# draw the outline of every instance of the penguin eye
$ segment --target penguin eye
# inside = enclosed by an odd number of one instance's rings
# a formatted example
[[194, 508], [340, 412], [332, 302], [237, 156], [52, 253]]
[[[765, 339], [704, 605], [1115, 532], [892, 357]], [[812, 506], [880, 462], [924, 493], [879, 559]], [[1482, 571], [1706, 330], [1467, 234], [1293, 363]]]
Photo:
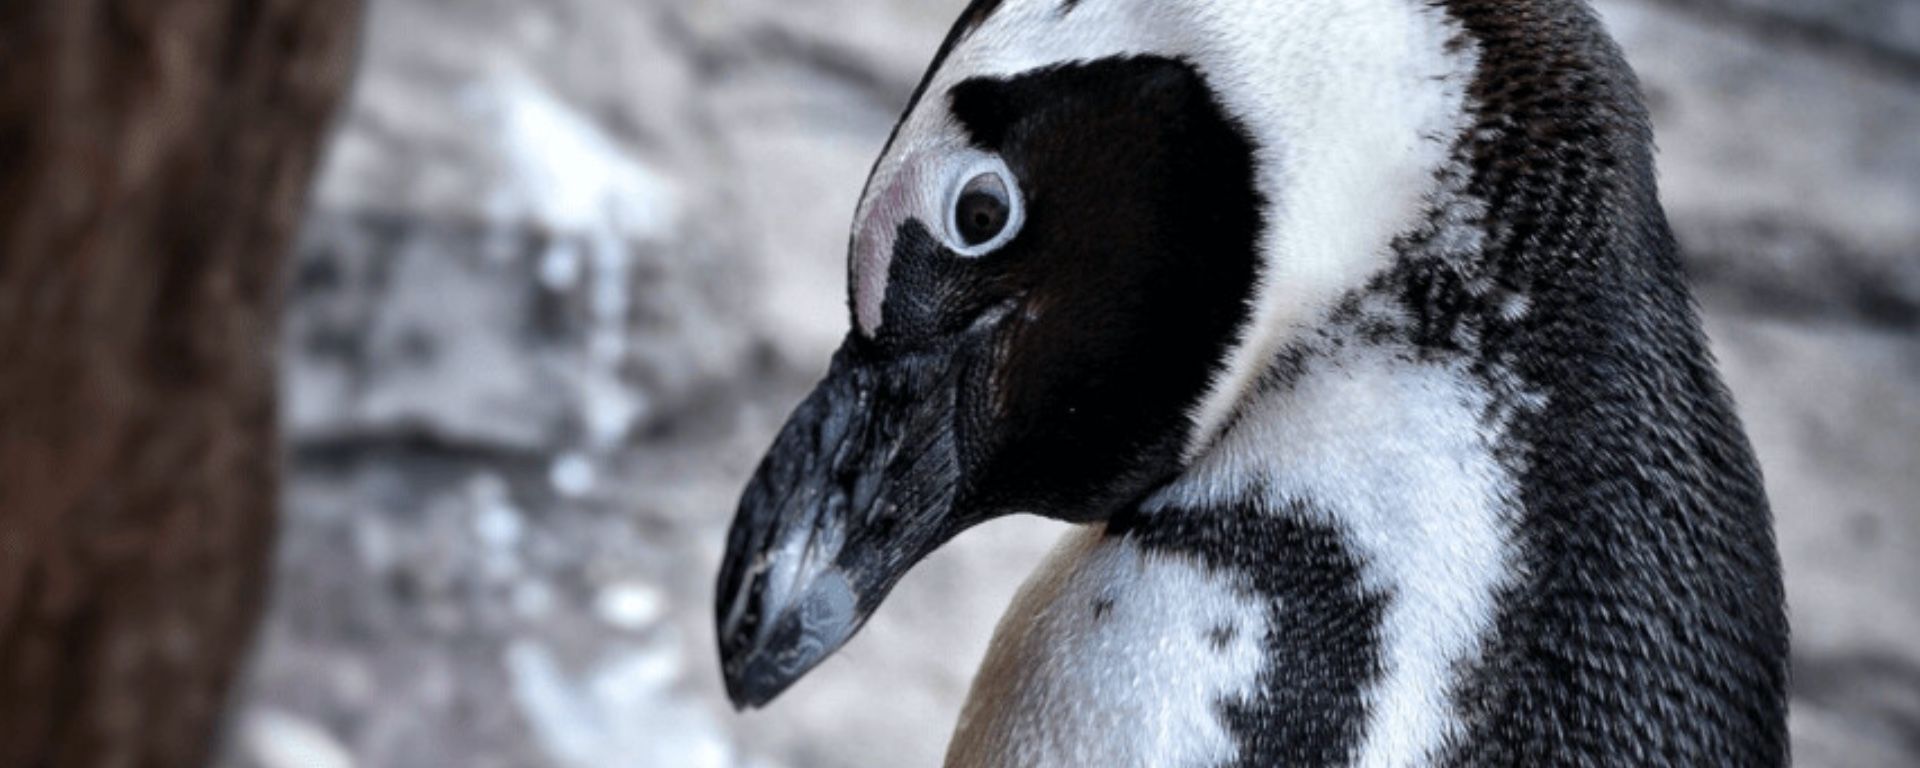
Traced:
[[981, 173], [970, 180], [962, 190], [955, 207], [956, 232], [963, 245], [976, 246], [991, 240], [1005, 228], [1010, 212], [1006, 188], [996, 173]]
[[963, 256], [979, 256], [1005, 243], [1019, 226], [1021, 210], [1016, 186], [1004, 165], [996, 159], [963, 175], [964, 181], [951, 197], [948, 227], [950, 246]]

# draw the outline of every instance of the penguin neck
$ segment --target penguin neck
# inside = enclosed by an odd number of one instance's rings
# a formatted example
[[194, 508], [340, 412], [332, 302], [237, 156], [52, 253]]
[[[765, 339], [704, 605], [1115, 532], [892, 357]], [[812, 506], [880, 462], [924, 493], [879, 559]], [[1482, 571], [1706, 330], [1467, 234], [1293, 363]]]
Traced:
[[[1518, 414], [1543, 402], [1499, 367], [1468, 355], [1436, 353], [1409, 343], [1405, 331], [1420, 324], [1372, 291], [1347, 303], [1332, 328], [1282, 354], [1218, 440], [1181, 476], [1112, 528], [1149, 550], [1184, 554], [1236, 575], [1250, 592], [1276, 606], [1268, 621], [1268, 656], [1273, 660], [1242, 716], [1250, 722], [1285, 723], [1285, 743], [1327, 755], [1354, 754], [1366, 765], [1415, 765], [1465, 735], [1449, 695], [1458, 688], [1458, 670], [1475, 666], [1522, 567], [1518, 532], [1524, 452], [1515, 450], [1509, 429]], [[1301, 760], [1301, 752], [1251, 755], [1278, 764]], [[1303, 718], [1300, 703], [1315, 702], [1319, 714]]]
[[[1468, 682], [1461, 672], [1480, 668], [1508, 604], [1527, 589], [1526, 483], [1539, 482], [1524, 433], [1557, 393], [1521, 372], [1534, 351], [1517, 330], [1554, 313], [1493, 249], [1501, 214], [1475, 192], [1473, 163], [1456, 159], [1436, 171], [1426, 215], [1393, 242], [1394, 254], [1379, 271], [1341, 294], [1273, 357], [1214, 438], [1180, 474], [1110, 529], [1150, 551], [1184, 554], [1237, 577], [1254, 598], [1268, 603], [1267, 667], [1240, 717], [1285, 738], [1241, 741], [1248, 764], [1339, 763], [1354, 755], [1359, 765], [1422, 765], [1469, 735], [1457, 703]], [[1308, 701], [1316, 715], [1299, 714]]]

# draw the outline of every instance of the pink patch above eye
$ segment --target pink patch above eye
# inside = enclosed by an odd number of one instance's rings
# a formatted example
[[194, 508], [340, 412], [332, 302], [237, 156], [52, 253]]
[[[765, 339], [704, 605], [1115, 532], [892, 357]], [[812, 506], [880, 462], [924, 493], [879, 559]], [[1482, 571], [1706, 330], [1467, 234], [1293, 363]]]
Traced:
[[851, 256], [853, 304], [858, 329], [870, 337], [877, 334], [882, 318], [882, 305], [887, 287], [894, 244], [899, 225], [913, 214], [924, 193], [919, 184], [920, 164], [910, 159], [901, 165], [878, 187], [870, 191], [871, 199], [861, 210], [861, 220], [857, 222]]

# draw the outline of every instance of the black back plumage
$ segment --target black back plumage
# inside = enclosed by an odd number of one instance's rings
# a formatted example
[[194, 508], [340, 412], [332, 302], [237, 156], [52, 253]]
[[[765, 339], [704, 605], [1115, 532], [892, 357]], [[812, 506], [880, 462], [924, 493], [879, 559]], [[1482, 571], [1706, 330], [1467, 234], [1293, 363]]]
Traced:
[[1573, 1], [1449, 0], [1447, 7], [1480, 46], [1480, 70], [1468, 96], [1478, 116], [1460, 153], [1472, 163], [1467, 191], [1489, 206], [1485, 262], [1495, 281], [1524, 288], [1532, 309], [1516, 323], [1485, 322], [1486, 353], [1511, 360], [1520, 379], [1549, 394], [1545, 408], [1518, 416], [1512, 435], [1527, 458], [1521, 486], [1523, 578], [1504, 599], [1492, 645], [1459, 698], [1469, 729], [1447, 764], [1783, 765], [1786, 761], [1787, 626], [1779, 564], [1759, 468], [1710, 355], [1655, 186], [1651, 130], [1631, 71], [1588, 7]]

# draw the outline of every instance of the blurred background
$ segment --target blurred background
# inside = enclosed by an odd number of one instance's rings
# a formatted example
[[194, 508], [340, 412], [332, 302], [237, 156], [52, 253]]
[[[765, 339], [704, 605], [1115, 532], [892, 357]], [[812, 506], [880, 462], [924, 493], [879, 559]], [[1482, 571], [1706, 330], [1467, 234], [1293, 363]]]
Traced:
[[[1034, 519], [1001, 520], [969, 533], [914, 570], [854, 642], [765, 711], [736, 715], [722, 697], [711, 626], [711, 582], [739, 489], [782, 419], [820, 374], [846, 326], [843, 268], [848, 225], [868, 167], [963, 0], [369, 0], [357, 65], [287, 267], [288, 305], [282, 333], [283, 507], [268, 610], [215, 760], [222, 768], [410, 768], [416, 766], [600, 768], [936, 765], [996, 618], [1061, 527]], [[1794, 630], [1793, 741], [1803, 768], [1920, 766], [1920, 13], [1920, 0], [1602, 0], [1597, 4], [1641, 76], [1657, 124], [1662, 190], [1706, 311], [1708, 330], [1765, 468], [1785, 562]]]

